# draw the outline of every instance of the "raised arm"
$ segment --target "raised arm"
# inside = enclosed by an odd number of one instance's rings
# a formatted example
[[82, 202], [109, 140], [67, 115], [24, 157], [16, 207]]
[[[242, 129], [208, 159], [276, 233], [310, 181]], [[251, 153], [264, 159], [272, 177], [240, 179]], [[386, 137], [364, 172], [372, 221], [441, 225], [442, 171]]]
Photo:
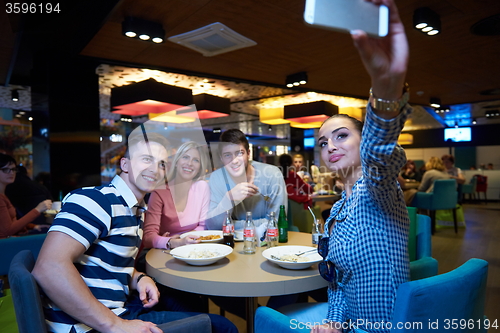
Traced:
[[[390, 13], [389, 32], [388, 36], [381, 38], [371, 38], [367, 36], [365, 32], [359, 30], [353, 31], [352, 36], [355, 45], [358, 50], [364, 66], [371, 78], [373, 95], [377, 98], [389, 101], [395, 101], [401, 98], [406, 75], [409, 56], [409, 48], [403, 25], [400, 19], [397, 7], [395, 5], [393, 0], [370, 0], [375, 4], [379, 5], [383, 4], [388, 6]], [[377, 115], [385, 119], [390, 119], [397, 116], [400, 112], [387, 112], [379, 110], [374, 110]]]

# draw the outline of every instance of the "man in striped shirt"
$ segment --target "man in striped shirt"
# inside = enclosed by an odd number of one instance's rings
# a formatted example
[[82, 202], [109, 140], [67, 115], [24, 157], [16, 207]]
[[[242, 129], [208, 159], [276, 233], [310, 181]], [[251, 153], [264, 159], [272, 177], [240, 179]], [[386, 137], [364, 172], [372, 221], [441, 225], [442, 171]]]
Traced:
[[[152, 191], [164, 182], [167, 157], [166, 139], [160, 135], [143, 131], [139, 128], [130, 135], [126, 156], [120, 160], [122, 173], [114, 178], [109, 186], [82, 188], [71, 193], [64, 198], [62, 210], [55, 218], [32, 273], [45, 294], [45, 316], [49, 332], [77, 333], [82, 332], [141, 332], [162, 333], [161, 329], [155, 325], [187, 317], [193, 313], [157, 311], [151, 309], [159, 301], [159, 293], [155, 283], [149, 276], [135, 270], [134, 263], [142, 237], [142, 212], [144, 208], [144, 195]], [[227, 332], [238, 332], [233, 324], [223, 318], [215, 318]], [[137, 290], [139, 301], [129, 298], [133, 290]]]

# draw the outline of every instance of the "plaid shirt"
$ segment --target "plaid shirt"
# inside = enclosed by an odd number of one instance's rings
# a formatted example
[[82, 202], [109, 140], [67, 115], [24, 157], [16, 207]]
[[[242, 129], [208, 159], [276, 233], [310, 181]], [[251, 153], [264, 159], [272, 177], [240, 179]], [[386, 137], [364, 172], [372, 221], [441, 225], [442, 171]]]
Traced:
[[[337, 281], [330, 284], [328, 292], [329, 300], [327, 320], [339, 322], [351, 321], [358, 324], [364, 321], [358, 328], [370, 332], [389, 332], [389, 329], [381, 329], [380, 325], [391, 321], [397, 288], [402, 283], [409, 281], [409, 260], [407, 246], [409, 227], [409, 220], [402, 192], [397, 181], [397, 175], [406, 161], [405, 152], [396, 142], [406, 120], [412, 109], [407, 105], [397, 118], [387, 120], [377, 117], [368, 105], [366, 120], [363, 130], [360, 150], [362, 166], [362, 175], [354, 185], [351, 196], [346, 199], [346, 193], [342, 192], [342, 197], [332, 208], [327, 223], [334, 217], [338, 221], [333, 228], [329, 244], [329, 253], [327, 259], [333, 262], [337, 268]], [[327, 229], [324, 236], [328, 236]]]

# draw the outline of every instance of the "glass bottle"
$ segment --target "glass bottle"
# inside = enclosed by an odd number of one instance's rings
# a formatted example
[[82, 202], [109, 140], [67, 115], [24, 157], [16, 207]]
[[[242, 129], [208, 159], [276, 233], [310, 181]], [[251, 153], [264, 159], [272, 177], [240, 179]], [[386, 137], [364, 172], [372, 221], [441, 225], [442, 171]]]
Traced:
[[277, 222], [275, 216], [275, 212], [271, 212], [270, 215], [267, 228], [266, 236], [267, 248], [269, 248], [277, 246], [278, 240], [278, 233]]
[[226, 217], [222, 227], [223, 231], [223, 243], [233, 248], [234, 248], [234, 226], [233, 222], [231, 218], [231, 215], [229, 211], [226, 211]]
[[287, 243], [288, 241], [288, 223], [285, 212], [285, 206], [281, 204], [280, 208], [278, 222], [279, 240], [278, 238], [279, 243]]
[[243, 253], [248, 254], [253, 254], [255, 253], [256, 243], [256, 238], [255, 240], [256, 234], [255, 225], [254, 225], [251, 212], [247, 212], [246, 215], [246, 219], [244, 229], [244, 236], [243, 234], [244, 242]]

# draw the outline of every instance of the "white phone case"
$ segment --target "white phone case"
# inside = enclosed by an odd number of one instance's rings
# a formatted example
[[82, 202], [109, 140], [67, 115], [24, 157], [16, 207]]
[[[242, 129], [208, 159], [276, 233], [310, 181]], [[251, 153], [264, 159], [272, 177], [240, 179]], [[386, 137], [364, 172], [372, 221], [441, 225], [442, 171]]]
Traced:
[[369, 35], [375, 37], [383, 37], [388, 34], [389, 26], [389, 10], [387, 6], [378, 6], [364, 0], [306, 0], [306, 4], [304, 14], [304, 20], [309, 24], [323, 28], [346, 32], [359, 29], [364, 31]]

